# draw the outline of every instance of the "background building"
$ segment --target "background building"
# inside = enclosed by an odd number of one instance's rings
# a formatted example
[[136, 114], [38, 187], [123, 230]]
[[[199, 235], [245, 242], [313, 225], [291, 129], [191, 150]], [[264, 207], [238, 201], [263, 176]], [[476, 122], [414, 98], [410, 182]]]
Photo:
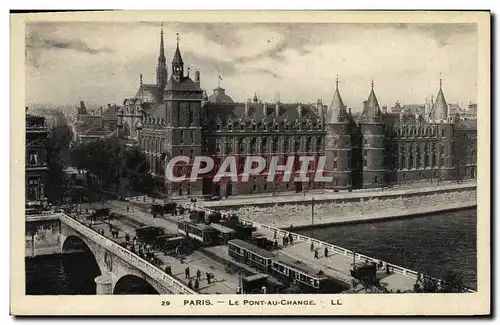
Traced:
[[[336, 190], [378, 187], [413, 182], [474, 178], [476, 174], [476, 123], [472, 120], [464, 121], [459, 112], [446, 102], [441, 82], [436, 97], [420, 105], [402, 105], [398, 102], [389, 110], [379, 106], [373, 82], [361, 114], [355, 115], [343, 104], [338, 79], [330, 106], [325, 106], [320, 99], [313, 104], [296, 103], [262, 102], [257, 95], [243, 102], [235, 102], [219, 85], [209, 97], [200, 87], [200, 75], [197, 70], [193, 81], [190, 77], [190, 71], [185, 72], [178, 39], [172, 63], [172, 73], [168, 81], [162, 31], [160, 38], [160, 48], [157, 66], [157, 84], [143, 84], [141, 74], [139, 88], [135, 96], [125, 100], [117, 115], [119, 127], [123, 136], [140, 146], [147, 156], [151, 173], [169, 196], [192, 196], [204, 194], [228, 195], [286, 191], [301, 191], [322, 188]], [[278, 156], [282, 165], [288, 156], [310, 155], [327, 157], [325, 175], [333, 177], [332, 183], [321, 183], [284, 181], [282, 175], [278, 175], [275, 182], [266, 182], [266, 172], [245, 182], [234, 184], [225, 178], [216, 184], [212, 182], [213, 175], [202, 177], [195, 182], [169, 183], [164, 180], [164, 160], [179, 155], [194, 157], [199, 154], [212, 156], [215, 161], [215, 171], [226, 156], [235, 156], [239, 174], [243, 171], [245, 157], [249, 155], [262, 155], [269, 164], [271, 156]], [[189, 175], [192, 166], [188, 164], [177, 168], [176, 172]], [[309, 166], [310, 176], [317, 169], [314, 163]]]
[[48, 133], [44, 117], [26, 114], [26, 146], [25, 169], [25, 187], [26, 203], [27, 209], [40, 207], [46, 205], [47, 201], [44, 190], [47, 179], [48, 168], [46, 158], [46, 149]]

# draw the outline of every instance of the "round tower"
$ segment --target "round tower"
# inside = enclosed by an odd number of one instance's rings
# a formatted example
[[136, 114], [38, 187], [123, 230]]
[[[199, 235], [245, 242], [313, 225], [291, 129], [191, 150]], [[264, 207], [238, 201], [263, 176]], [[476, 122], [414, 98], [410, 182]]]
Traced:
[[351, 184], [351, 138], [349, 128], [349, 122], [345, 106], [342, 100], [339, 90], [339, 83], [337, 78], [336, 83], [336, 87], [333, 98], [326, 112], [325, 121], [325, 128], [326, 132], [325, 143], [325, 152], [326, 160], [324, 176], [333, 179], [325, 185], [325, 188], [337, 190], [350, 188]]
[[385, 147], [384, 144], [384, 125], [381, 116], [380, 108], [374, 90], [374, 84], [372, 80], [371, 87], [371, 91], [367, 101], [364, 104], [362, 116], [360, 122], [360, 127], [362, 138], [361, 142], [362, 154], [362, 171], [361, 175], [362, 179], [362, 188], [382, 187], [385, 183], [384, 154]]

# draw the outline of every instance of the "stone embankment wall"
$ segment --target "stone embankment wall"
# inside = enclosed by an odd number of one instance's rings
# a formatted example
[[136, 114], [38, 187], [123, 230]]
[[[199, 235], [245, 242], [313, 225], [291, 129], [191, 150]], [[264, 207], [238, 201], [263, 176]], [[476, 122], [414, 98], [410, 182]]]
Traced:
[[[375, 198], [357, 202], [315, 202], [314, 207], [314, 225], [335, 224], [361, 222], [379, 219], [406, 217], [464, 208], [476, 207], [476, 189], [471, 189], [454, 192], [434, 193], [426, 195], [412, 196], [384, 199]], [[234, 209], [220, 209], [221, 212], [234, 213], [243, 218], [281, 228], [290, 227], [310, 227], [313, 221], [311, 203], [283, 204], [278, 204], [271, 206], [244, 206]]]

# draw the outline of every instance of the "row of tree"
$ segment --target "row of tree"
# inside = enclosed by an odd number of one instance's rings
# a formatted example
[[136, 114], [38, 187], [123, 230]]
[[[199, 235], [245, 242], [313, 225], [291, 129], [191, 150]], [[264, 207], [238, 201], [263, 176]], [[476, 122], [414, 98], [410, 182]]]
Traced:
[[146, 158], [139, 148], [132, 146], [127, 146], [122, 142], [115, 138], [104, 139], [89, 143], [80, 144], [72, 148], [70, 154], [71, 160], [71, 164], [81, 172], [89, 173], [96, 176], [100, 179], [103, 188], [115, 191], [123, 195], [128, 195], [132, 192], [149, 193], [153, 190], [154, 184], [152, 177], [148, 172], [148, 168]]

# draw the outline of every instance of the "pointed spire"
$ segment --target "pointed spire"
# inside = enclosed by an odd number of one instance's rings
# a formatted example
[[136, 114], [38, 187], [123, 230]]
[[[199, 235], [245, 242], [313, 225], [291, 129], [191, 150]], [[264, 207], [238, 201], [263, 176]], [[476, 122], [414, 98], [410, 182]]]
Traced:
[[371, 91], [367, 100], [364, 108], [363, 109], [363, 118], [364, 122], [379, 122], [381, 113], [378, 101], [374, 91], [374, 81], [372, 78], [371, 83]]
[[345, 118], [346, 112], [346, 108], [341, 97], [339, 89], [339, 78], [337, 75], [336, 80], [336, 85], [334, 95], [331, 103], [327, 110], [326, 115], [326, 124], [332, 124], [341, 123], [345, 121], [344, 116]]
[[160, 46], [159, 55], [159, 59], [158, 57], [159, 62], [164, 62], [166, 61], [164, 51], [164, 45], [163, 34], [164, 36], [163, 27], [163, 23], [161, 23], [160, 41]]
[[446, 120], [448, 116], [448, 106], [445, 99], [442, 88], [442, 78], [440, 74], [440, 84], [439, 89], [432, 112], [432, 118], [436, 120]]
[[161, 23], [160, 40], [160, 45], [158, 61], [156, 72], [156, 76], [157, 86], [161, 88], [162, 89], [164, 88], [167, 82], [168, 78], [168, 74], [164, 49], [163, 30], [163, 23]]
[[184, 66], [181, 54], [179, 48], [179, 34], [177, 31], [176, 36], [177, 34], [176, 40], [177, 38], [177, 45], [174, 56], [172, 62], [172, 73], [174, 77], [178, 80], [184, 76], [183, 73], [184, 69], [183, 71]]
[[141, 72], [140, 77], [140, 86], [142, 86], [143, 82], [143, 76]]

